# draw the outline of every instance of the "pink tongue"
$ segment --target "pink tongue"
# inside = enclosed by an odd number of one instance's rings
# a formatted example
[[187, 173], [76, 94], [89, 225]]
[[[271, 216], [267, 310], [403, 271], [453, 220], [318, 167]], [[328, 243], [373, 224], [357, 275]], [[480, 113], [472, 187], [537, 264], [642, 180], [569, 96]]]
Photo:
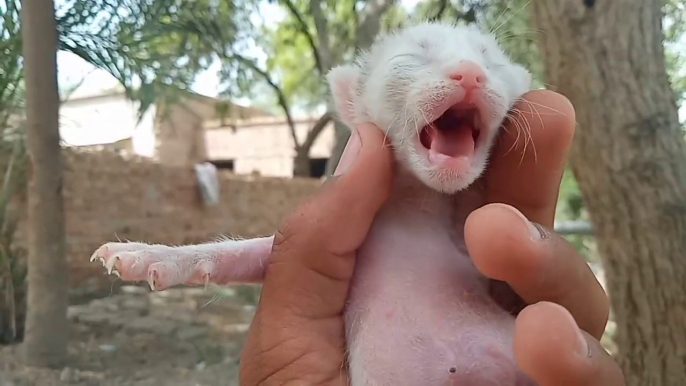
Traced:
[[428, 132], [430, 136], [430, 147], [431, 151], [440, 153], [454, 158], [461, 157], [468, 157], [473, 155], [475, 144], [473, 139], [471, 126], [467, 124], [460, 124], [460, 126], [440, 131], [433, 127], [428, 128]]

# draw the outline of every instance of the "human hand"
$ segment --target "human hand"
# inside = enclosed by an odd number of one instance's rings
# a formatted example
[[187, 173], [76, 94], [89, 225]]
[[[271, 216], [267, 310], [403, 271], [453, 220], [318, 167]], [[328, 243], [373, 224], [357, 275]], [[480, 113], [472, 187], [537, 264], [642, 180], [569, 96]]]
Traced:
[[[518, 316], [515, 334], [515, 353], [520, 367], [542, 386], [561, 385], [597, 385], [620, 386], [624, 384], [619, 369], [598, 343], [607, 319], [607, 298], [582, 258], [561, 238], [542, 228], [546, 238], [533, 239], [527, 231], [532, 228], [520, 220], [524, 214], [544, 227], [552, 226], [560, 180], [574, 128], [574, 111], [564, 97], [550, 92], [536, 91], [525, 96], [529, 103], [523, 102], [517, 106], [531, 131], [530, 150], [523, 152], [524, 142], [517, 142], [513, 149], [517, 132], [512, 124], [506, 127], [484, 182], [488, 205], [476, 211], [469, 217], [465, 231], [467, 245], [478, 268], [488, 277], [508, 282], [528, 305]], [[392, 155], [388, 147], [383, 146], [383, 134], [372, 127], [360, 127], [363, 148], [353, 135], [340, 166], [346, 173], [331, 180], [311, 199], [293, 213], [279, 230], [259, 306], [245, 344], [241, 364], [241, 385], [276, 384], [347, 384], [344, 326], [342, 317], [354, 264], [354, 253], [363, 241], [376, 213], [388, 196], [392, 177]], [[576, 354], [578, 333], [584, 337], [583, 351], [591, 355], [587, 356]], [[354, 155], [359, 149], [359, 158], [353, 165]], [[580, 333], [574, 321], [585, 331]], [[540, 115], [531, 112], [533, 105]], [[536, 147], [535, 158], [531, 141]]]
[[336, 171], [337, 176], [328, 180], [316, 194], [292, 213], [277, 231], [269, 267], [264, 282], [260, 302], [245, 343], [241, 360], [240, 385], [348, 385], [345, 362], [345, 337], [343, 315], [354, 265], [356, 250], [361, 246], [378, 211], [389, 195], [392, 181], [393, 157], [391, 148], [385, 145], [383, 132], [372, 125], [362, 125], [352, 136]]
[[552, 231], [555, 211], [564, 165], [575, 127], [575, 116], [573, 108], [565, 97], [549, 91], [533, 91], [524, 96], [528, 102], [518, 104], [517, 123], [504, 132], [483, 182], [489, 204], [473, 212], [466, 221], [465, 240], [472, 259], [479, 270], [490, 278], [508, 283], [527, 305], [517, 316], [514, 340], [515, 357], [521, 369], [542, 386], [624, 386], [624, 379], [619, 367], [599, 343], [608, 319], [609, 307], [608, 298], [585, 261], [567, 241]]

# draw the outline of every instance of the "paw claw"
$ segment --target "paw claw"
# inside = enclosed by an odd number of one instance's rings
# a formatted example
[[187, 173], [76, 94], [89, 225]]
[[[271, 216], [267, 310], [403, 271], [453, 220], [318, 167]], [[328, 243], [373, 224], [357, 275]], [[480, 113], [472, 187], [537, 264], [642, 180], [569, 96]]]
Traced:
[[213, 273], [215, 268], [210, 256], [201, 255], [200, 263], [198, 263], [198, 253], [184, 249], [160, 245], [152, 245], [141, 243], [120, 243], [114, 242], [102, 245], [91, 256], [91, 261], [99, 260], [109, 275], [113, 274], [125, 281], [147, 281], [152, 291], [162, 291], [167, 288], [183, 283], [204, 284], [206, 290], [211, 280], [217, 279]]
[[148, 281], [151, 291], [156, 291], [157, 286], [156, 284], [157, 276], [157, 272], [153, 270], [152, 270], [149, 275]]
[[93, 262], [99, 259], [103, 262], [105, 255], [106, 257], [109, 251], [107, 245], [104, 245], [99, 248], [92, 254], [90, 258], [90, 262]]
[[113, 256], [106, 262], [105, 266], [108, 272], [108, 274], [112, 274], [113, 269], [115, 268], [115, 264], [120, 260], [119, 256]]

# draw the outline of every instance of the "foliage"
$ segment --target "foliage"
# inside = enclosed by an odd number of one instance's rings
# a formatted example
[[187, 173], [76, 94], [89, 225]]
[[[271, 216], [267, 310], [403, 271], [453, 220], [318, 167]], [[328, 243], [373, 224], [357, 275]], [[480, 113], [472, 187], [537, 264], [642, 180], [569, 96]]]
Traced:
[[[254, 46], [265, 54], [267, 60], [258, 64], [263, 71], [270, 74], [275, 85], [279, 87], [290, 105], [310, 110], [320, 107], [327, 97], [327, 89], [323, 78], [327, 69], [321, 66], [318, 50], [321, 43], [317, 39], [315, 22], [309, 7], [310, 2], [305, 0], [289, 0], [287, 1], [266, 1], [276, 5], [286, 14], [285, 18], [275, 25], [261, 25], [254, 29]], [[354, 0], [322, 1], [322, 11], [326, 20], [328, 35], [326, 39], [331, 49], [329, 63], [339, 63], [350, 58], [355, 45], [356, 7], [359, 2]], [[255, 86], [266, 81], [251, 69], [231, 61], [225, 61], [222, 73], [224, 82], [229, 88], [226, 92], [231, 95], [255, 97]]]
[[0, 163], [3, 167], [3, 180], [0, 189], [0, 296], [0, 344], [15, 343], [23, 338], [23, 322], [25, 314], [25, 281], [26, 271], [18, 256], [13, 244], [17, 220], [10, 208], [10, 200], [18, 189], [22, 188], [26, 177], [25, 173], [26, 159], [23, 134], [18, 125], [23, 108], [24, 85], [21, 53], [22, 49], [19, 20], [19, 0], [0, 3]]
[[[587, 211], [585, 209], [583, 198], [577, 182], [570, 168], [566, 168], [561, 183], [555, 219], [560, 220], [590, 221]], [[584, 235], [567, 235], [566, 238], [576, 249], [590, 261], [597, 261], [597, 257], [595, 253], [595, 238]]]
[[58, 28], [60, 35], [60, 48], [75, 54], [92, 64], [109, 72], [125, 87], [129, 97], [141, 102], [141, 114], [159, 97], [174, 101], [178, 96], [173, 90], [187, 90], [198, 73], [208, 68], [214, 57], [218, 44], [210, 39], [220, 34], [223, 40], [220, 44], [231, 45], [239, 33], [240, 1], [220, 0], [196, 0], [192, 1], [174, 0], [71, 0], [58, 15]]
[[665, 18], [664, 24], [666, 64], [671, 83], [679, 104], [686, 102], [686, 61], [686, 55], [683, 53], [686, 49], [686, 42], [682, 41], [686, 30], [686, 3], [679, 0], [670, 0], [665, 2], [664, 8]]
[[[264, 62], [253, 56], [246, 56], [236, 51], [224, 53], [221, 77], [226, 88], [224, 95], [255, 97], [257, 87], [266, 85], [285, 115], [295, 144], [296, 158], [295, 175], [309, 174], [308, 157], [310, 148], [331, 118], [331, 113], [325, 112], [311, 128], [304, 139], [297, 137], [293, 117], [295, 105], [311, 112], [316, 108], [330, 105], [324, 78], [330, 69], [344, 60], [352, 59], [352, 55], [358, 48], [366, 45], [380, 27], [380, 21], [385, 13], [393, 4], [394, 0], [376, 1], [327, 1], [283, 0], [265, 2], [285, 12], [287, 17], [273, 27], [262, 24], [256, 28], [249, 43], [267, 56]], [[336, 161], [336, 149], [327, 164], [327, 171]], [[336, 131], [348, 133], [346, 129], [340, 130], [340, 123], [335, 123]], [[337, 135], [335, 149], [341, 142], [341, 138]]]
[[[96, 67], [107, 71], [123, 85], [129, 97], [140, 102], [140, 116], [157, 100], [172, 102], [177, 101], [181, 91], [188, 90], [198, 73], [208, 68], [214, 59], [218, 45], [230, 46], [248, 23], [243, 10], [250, 1], [218, 0], [144, 0], [69, 0], [56, 11], [57, 17], [60, 50], [73, 53]], [[0, 115], [0, 119], [21, 110], [21, 88], [23, 75], [21, 64], [21, 40], [19, 16], [20, 0], [0, 0]], [[222, 42], [212, 41], [220, 32]]]
[[315, 57], [306, 37], [298, 30], [294, 28], [292, 20], [287, 20], [273, 29], [264, 27], [260, 45], [267, 55], [266, 66], [267, 71], [277, 76], [280, 80], [281, 88], [294, 105], [298, 105], [308, 110], [314, 109], [319, 106], [326, 97], [326, 91], [321, 76], [319, 76]]
[[0, 344], [14, 343], [20, 341], [23, 337], [26, 306], [25, 302], [26, 294], [26, 268], [14, 245], [14, 236], [18, 220], [10, 205], [12, 199], [18, 190], [23, 188], [26, 181], [26, 154], [23, 136], [14, 135], [11, 140], [1, 140], [2, 154], [10, 156], [2, 159], [5, 169], [2, 187], [0, 187], [0, 294], [4, 295], [0, 297]]
[[20, 112], [23, 106], [23, 76], [21, 54], [22, 47], [21, 43], [19, 17], [19, 0], [14, 1], [9, 1], [4, 4], [0, 3], [0, 128], [6, 128], [10, 122], [10, 118]]

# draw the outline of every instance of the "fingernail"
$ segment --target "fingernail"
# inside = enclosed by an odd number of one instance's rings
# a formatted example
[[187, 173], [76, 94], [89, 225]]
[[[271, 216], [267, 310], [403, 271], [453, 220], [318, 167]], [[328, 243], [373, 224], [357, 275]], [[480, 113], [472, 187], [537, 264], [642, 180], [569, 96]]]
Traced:
[[577, 333], [577, 349], [579, 354], [584, 357], [589, 357], [591, 356], [591, 352], [588, 346], [588, 344], [584, 336], [581, 331], [575, 323], [574, 326], [575, 330]]
[[548, 232], [544, 227], [539, 224], [530, 221], [519, 211], [513, 207], [508, 205], [502, 205], [502, 206], [518, 216], [525, 225], [526, 226], [531, 238], [535, 240], [542, 239], [546, 239], [549, 237]]
[[528, 222], [535, 227], [538, 233], [538, 236], [542, 239], [547, 239], [551, 236], [549, 232], [546, 228], [539, 224], [535, 222]]
[[[576, 337], [576, 349], [579, 355], [586, 357], [590, 355], [588, 344], [584, 336], [572, 315], [566, 310], [564, 310], [564, 314], [568, 322], [568, 327], [574, 330]], [[562, 310], [562, 306], [557, 306], [561, 308]]]
[[339, 162], [334, 172], [334, 176], [338, 176], [343, 174], [347, 172], [354, 163], [356, 159], [359, 154], [362, 144], [357, 130], [353, 130]]

